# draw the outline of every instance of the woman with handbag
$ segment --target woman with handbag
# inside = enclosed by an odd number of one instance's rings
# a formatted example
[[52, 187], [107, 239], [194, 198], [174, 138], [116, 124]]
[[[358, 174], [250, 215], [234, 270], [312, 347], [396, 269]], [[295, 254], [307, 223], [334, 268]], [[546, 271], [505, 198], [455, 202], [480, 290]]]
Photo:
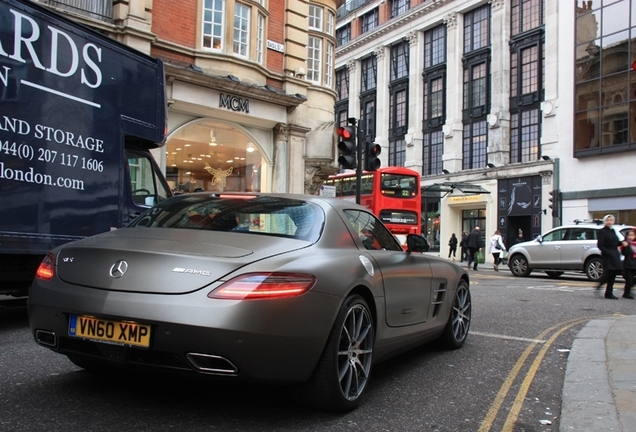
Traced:
[[493, 236], [491, 237], [489, 247], [491, 255], [492, 254], [494, 261], [493, 267], [495, 271], [498, 271], [498, 267], [501, 262], [500, 254], [506, 249], [503, 243], [502, 236], [500, 235], [500, 231], [496, 230]]

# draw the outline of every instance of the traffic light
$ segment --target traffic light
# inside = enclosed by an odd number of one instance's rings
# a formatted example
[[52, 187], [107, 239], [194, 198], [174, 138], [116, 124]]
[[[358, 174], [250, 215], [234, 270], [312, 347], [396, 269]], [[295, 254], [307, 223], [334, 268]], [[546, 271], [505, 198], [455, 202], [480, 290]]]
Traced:
[[370, 142], [366, 142], [365, 163], [365, 171], [375, 171], [380, 168], [381, 162], [378, 157], [381, 152], [381, 146], [378, 144]]
[[549, 199], [549, 203], [550, 201], [549, 207], [551, 211], [552, 216], [556, 218], [559, 217], [560, 197], [560, 191], [557, 189], [549, 192], [550, 197]]
[[355, 126], [344, 126], [338, 128], [337, 133], [339, 138], [338, 147], [340, 154], [338, 161], [339, 165], [346, 169], [355, 169], [356, 167], [357, 154], [356, 135], [356, 130]]

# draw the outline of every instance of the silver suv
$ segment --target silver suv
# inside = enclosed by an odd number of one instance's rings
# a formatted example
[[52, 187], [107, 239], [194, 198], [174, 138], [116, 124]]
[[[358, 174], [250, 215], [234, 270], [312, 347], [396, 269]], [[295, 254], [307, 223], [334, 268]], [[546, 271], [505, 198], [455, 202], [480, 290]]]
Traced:
[[[566, 271], [578, 271], [585, 272], [589, 280], [597, 282], [603, 275], [603, 264], [600, 251], [597, 247], [597, 231], [603, 227], [602, 220], [589, 220], [583, 221], [575, 220], [574, 224], [561, 226], [553, 229], [531, 241], [520, 243], [510, 247], [508, 255], [508, 265], [513, 275], [523, 277], [527, 276], [534, 270], [544, 271], [550, 278], [558, 278]], [[614, 225], [623, 235], [635, 227], [626, 225]]]

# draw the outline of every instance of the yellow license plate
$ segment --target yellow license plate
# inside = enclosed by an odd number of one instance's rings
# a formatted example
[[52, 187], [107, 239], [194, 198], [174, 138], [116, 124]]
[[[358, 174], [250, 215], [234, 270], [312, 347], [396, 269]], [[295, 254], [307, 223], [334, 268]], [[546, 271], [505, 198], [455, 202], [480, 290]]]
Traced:
[[69, 324], [69, 336], [76, 337], [80, 337], [95, 340], [133, 346], [149, 347], [151, 328], [150, 326], [131, 322], [111, 321], [93, 317], [72, 315], [71, 314]]

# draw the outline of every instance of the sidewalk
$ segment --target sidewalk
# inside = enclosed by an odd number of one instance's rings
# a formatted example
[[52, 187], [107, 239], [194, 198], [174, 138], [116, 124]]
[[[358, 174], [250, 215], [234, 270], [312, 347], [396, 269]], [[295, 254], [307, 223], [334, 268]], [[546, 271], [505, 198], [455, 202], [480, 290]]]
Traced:
[[636, 316], [624, 316], [592, 320], [578, 333], [573, 342], [568, 359], [563, 390], [560, 426], [560, 431], [613, 431], [636, 432]]

